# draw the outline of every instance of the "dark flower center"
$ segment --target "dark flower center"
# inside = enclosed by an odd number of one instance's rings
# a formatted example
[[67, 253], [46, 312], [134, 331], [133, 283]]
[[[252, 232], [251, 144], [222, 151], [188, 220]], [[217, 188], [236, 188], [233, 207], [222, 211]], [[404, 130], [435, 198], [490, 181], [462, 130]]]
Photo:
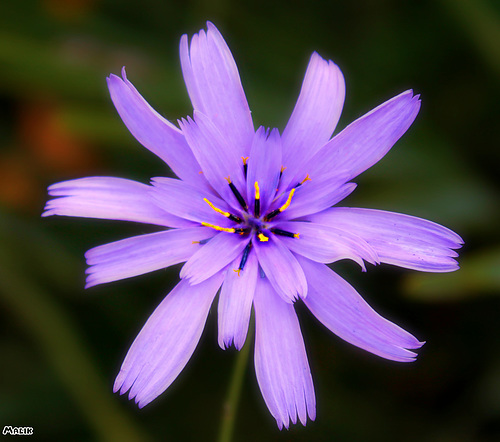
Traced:
[[[254, 206], [252, 211], [244, 198], [229, 177], [226, 178], [229, 186], [236, 199], [242, 208], [243, 212], [240, 216], [223, 210], [217, 207], [206, 198], [203, 200], [215, 211], [237, 224], [233, 227], [224, 227], [204, 222], [201, 222], [202, 226], [209, 227], [219, 231], [231, 233], [236, 233], [243, 236], [253, 235], [253, 237], [244, 249], [239, 268], [234, 270], [238, 273], [244, 268], [252, 246], [252, 240], [258, 240], [261, 242], [268, 242], [271, 234], [294, 238], [299, 238], [299, 233], [290, 232], [278, 228], [272, 227], [269, 223], [272, 219], [289, 207], [296, 189], [310, 179], [308, 174], [306, 177], [289, 191], [286, 201], [280, 207], [268, 212], [262, 216], [261, 211], [261, 198], [260, 187], [258, 181], [254, 182], [255, 193], [254, 198]], [[247, 163], [248, 157], [243, 158], [243, 165], [245, 178], [247, 178]], [[282, 167], [280, 173], [280, 180], [285, 168]]]

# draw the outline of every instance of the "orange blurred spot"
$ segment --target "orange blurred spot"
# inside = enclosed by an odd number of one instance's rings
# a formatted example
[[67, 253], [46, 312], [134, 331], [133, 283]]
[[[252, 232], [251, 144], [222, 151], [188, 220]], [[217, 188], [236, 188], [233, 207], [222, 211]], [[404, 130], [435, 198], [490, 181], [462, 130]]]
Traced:
[[0, 157], [0, 202], [5, 205], [17, 209], [29, 207], [35, 207], [40, 197], [39, 184], [36, 178], [26, 163], [26, 159], [21, 155], [15, 152], [4, 152]]
[[24, 103], [21, 108], [19, 124], [20, 136], [23, 143], [32, 154], [40, 166], [51, 172], [57, 172], [66, 175], [82, 174], [88, 170], [94, 168], [96, 161], [88, 143], [73, 134], [64, 123], [62, 112], [56, 105], [44, 102], [46, 103]]
[[42, 4], [45, 10], [52, 16], [62, 21], [72, 21], [85, 16], [93, 9], [96, 0], [44, 0]]

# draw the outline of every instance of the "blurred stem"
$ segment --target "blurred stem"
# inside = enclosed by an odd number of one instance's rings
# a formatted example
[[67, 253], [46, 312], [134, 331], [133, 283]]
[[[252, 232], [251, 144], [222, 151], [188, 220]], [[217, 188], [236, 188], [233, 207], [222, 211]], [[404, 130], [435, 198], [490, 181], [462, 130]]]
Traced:
[[111, 395], [111, 386], [105, 384], [99, 375], [74, 325], [66, 313], [57, 303], [50, 294], [45, 292], [27, 278], [27, 272], [22, 272], [22, 264], [14, 259], [3, 241], [0, 245], [0, 298], [10, 312], [18, 317], [23, 329], [28, 332], [52, 365], [95, 432], [96, 440], [107, 441], [143, 441], [148, 438], [134, 425], [133, 421], [120, 410], [118, 401]]
[[247, 366], [250, 350], [250, 337], [253, 330], [253, 321], [250, 321], [249, 329], [246, 342], [242, 349], [238, 352], [229, 388], [227, 397], [224, 403], [219, 436], [217, 440], [219, 442], [231, 442], [240, 398], [241, 394], [245, 371]]

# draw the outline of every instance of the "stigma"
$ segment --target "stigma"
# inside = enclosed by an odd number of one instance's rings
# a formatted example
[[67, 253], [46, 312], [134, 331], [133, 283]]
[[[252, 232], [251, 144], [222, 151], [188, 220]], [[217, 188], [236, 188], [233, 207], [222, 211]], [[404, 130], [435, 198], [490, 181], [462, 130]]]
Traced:
[[241, 206], [245, 211], [248, 209], [247, 204], [245, 200], [234, 184], [231, 180], [229, 176], [226, 179], [232, 192]]
[[245, 248], [243, 252], [243, 253], [238, 269], [233, 269], [233, 271], [237, 273], [239, 278], [241, 272], [245, 266], [246, 263], [253, 243], [249, 242]]
[[260, 216], [260, 189], [257, 181], [256, 180], [254, 184], [255, 190], [255, 195], [254, 210], [254, 214], [256, 218], [259, 218]]
[[224, 227], [204, 222], [201, 222], [201, 225], [205, 227], [209, 227], [214, 229], [218, 231], [230, 233], [237, 233], [241, 235], [243, 235], [250, 232], [250, 228], [244, 228]]
[[290, 205], [292, 199], [295, 192], [295, 188], [292, 188], [286, 201], [280, 208], [274, 210], [265, 216], [263, 220], [268, 221], [270, 220], [280, 213], [287, 209]]
[[243, 221], [242, 219], [228, 212], [226, 212], [218, 208], [211, 203], [207, 198], [203, 198], [203, 199], [215, 212], [219, 213], [224, 216], [233, 221], [238, 223], [242, 223]]

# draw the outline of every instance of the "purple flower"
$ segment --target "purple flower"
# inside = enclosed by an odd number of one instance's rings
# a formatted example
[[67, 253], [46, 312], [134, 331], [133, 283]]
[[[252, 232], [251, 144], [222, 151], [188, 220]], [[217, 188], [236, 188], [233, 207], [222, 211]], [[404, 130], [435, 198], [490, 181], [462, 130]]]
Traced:
[[52, 184], [44, 216], [59, 215], [122, 220], [159, 225], [167, 229], [95, 247], [87, 252], [87, 287], [131, 277], [184, 262], [177, 285], [157, 307], [130, 348], [113, 388], [144, 407], [169, 387], [189, 360], [200, 338], [210, 307], [219, 289], [218, 312], [218, 341], [223, 349], [232, 345], [241, 350], [246, 339], [252, 307], [255, 313], [255, 370], [263, 398], [280, 427], [315, 418], [315, 395], [306, 352], [293, 303], [300, 299], [329, 330], [352, 344], [389, 360], [412, 362], [421, 343], [409, 333], [376, 313], [348, 283], [324, 264], [348, 258], [356, 261], [365, 271], [365, 261], [372, 264], [387, 263], [420, 271], [445, 272], [458, 269], [455, 250], [463, 243], [460, 237], [449, 229], [423, 219], [384, 211], [334, 206], [355, 190], [351, 180], [380, 160], [411, 125], [420, 108], [420, 99], [409, 90], [387, 101], [331, 137], [340, 116], [345, 94], [344, 78], [336, 65], [313, 52], [296, 105], [283, 132], [261, 128], [255, 131], [234, 58], [215, 25], [208, 23], [208, 30], [195, 34], [189, 46], [186, 34], [181, 38], [180, 53], [183, 74], [194, 109], [193, 117], [180, 120], [178, 129], [150, 107], [122, 72], [122, 78], [112, 75], [107, 79], [111, 97], [126, 126], [141, 144], [164, 160], [179, 178], [153, 178], [150, 185], [113, 177], [92, 177]]

